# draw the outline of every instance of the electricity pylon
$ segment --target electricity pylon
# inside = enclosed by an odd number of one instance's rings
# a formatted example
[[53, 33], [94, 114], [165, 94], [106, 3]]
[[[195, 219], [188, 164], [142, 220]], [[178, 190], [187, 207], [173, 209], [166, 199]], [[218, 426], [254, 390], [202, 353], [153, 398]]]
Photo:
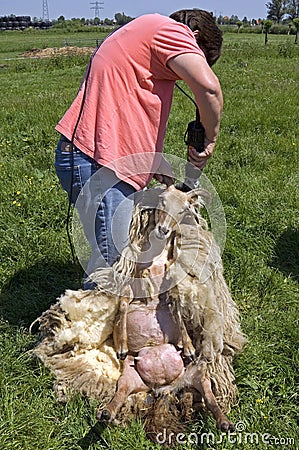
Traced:
[[44, 22], [49, 22], [49, 16], [48, 5], [47, 0], [43, 0], [43, 11], [42, 18]]
[[89, 3], [96, 6], [93, 6], [89, 9], [94, 9], [95, 11], [95, 17], [100, 17], [100, 9], [105, 9], [99, 5], [101, 5], [105, 4], [103, 3], [105, 2], [100, 2], [97, 1]]

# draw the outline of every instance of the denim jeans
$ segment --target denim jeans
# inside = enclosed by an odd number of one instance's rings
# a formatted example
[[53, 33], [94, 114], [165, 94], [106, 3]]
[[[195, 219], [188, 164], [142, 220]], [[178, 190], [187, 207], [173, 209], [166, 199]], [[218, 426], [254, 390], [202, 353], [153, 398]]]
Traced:
[[67, 140], [60, 140], [57, 145], [55, 159], [55, 169], [63, 189], [67, 192], [69, 199], [78, 211], [85, 235], [91, 248], [91, 255], [85, 268], [84, 283], [85, 290], [94, 286], [88, 282], [88, 276], [99, 268], [110, 266], [115, 262], [128, 242], [129, 229], [134, 201], [135, 188], [117, 178], [113, 171], [102, 166], [75, 147], [71, 153]]

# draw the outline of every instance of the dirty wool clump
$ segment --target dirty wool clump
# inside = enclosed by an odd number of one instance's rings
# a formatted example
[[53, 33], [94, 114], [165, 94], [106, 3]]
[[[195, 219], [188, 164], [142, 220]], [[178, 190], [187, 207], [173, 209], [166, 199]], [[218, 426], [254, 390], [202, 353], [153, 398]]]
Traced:
[[95, 48], [91, 47], [66, 46], [63, 47], [59, 48], [58, 47], [41, 49], [39, 48], [33, 48], [20, 54], [21, 57], [30, 58], [43, 58], [61, 56], [66, 56], [79, 55], [86, 56], [91, 55]]

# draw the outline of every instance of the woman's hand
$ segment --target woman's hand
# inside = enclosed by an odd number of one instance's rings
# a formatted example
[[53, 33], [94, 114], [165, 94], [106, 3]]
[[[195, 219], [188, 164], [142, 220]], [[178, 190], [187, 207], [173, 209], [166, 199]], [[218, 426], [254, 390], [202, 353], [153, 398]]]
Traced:
[[168, 187], [169, 186], [173, 184], [174, 184], [175, 179], [172, 177], [167, 176], [162, 174], [155, 174], [154, 177], [154, 179], [158, 181], [159, 183], [164, 184]]
[[200, 169], [202, 169], [206, 166], [208, 159], [212, 156], [213, 152], [216, 142], [210, 140], [206, 138], [204, 144], [205, 148], [203, 152], [197, 152], [195, 148], [192, 147], [188, 149], [188, 161]]
[[160, 165], [155, 175], [154, 176], [155, 179], [162, 184], [166, 184], [167, 187], [173, 184], [174, 184], [175, 180], [175, 174], [174, 174], [171, 166], [168, 162], [164, 157], [165, 156], [161, 155], [162, 156]]

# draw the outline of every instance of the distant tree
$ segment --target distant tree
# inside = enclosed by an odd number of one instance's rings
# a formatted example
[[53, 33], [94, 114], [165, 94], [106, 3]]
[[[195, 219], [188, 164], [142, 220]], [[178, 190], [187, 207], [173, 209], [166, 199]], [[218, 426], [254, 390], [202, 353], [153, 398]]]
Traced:
[[238, 20], [239, 20], [238, 16], [234, 15], [233, 14], [230, 18], [230, 24], [237, 24]]
[[297, 44], [299, 39], [299, 18], [295, 18], [293, 21], [294, 25], [295, 25], [296, 31], [295, 44]]
[[112, 19], [106, 18], [104, 20], [104, 24], [107, 25], [111, 25], [109, 26], [113, 25], [114, 21]]
[[242, 21], [242, 22], [244, 26], [248, 26], [250, 23], [247, 17], [245, 16]]
[[127, 16], [123, 13], [116, 13], [115, 16], [115, 20], [118, 26], [119, 25], [123, 25], [133, 20], [133, 18], [129, 16]]
[[279, 23], [281, 22], [283, 17], [286, 13], [287, 9], [286, 8], [286, 4], [287, 0], [273, 0], [265, 4], [268, 10], [267, 19]]
[[217, 19], [217, 23], [218, 25], [222, 25], [223, 23], [223, 16], [221, 15], [219, 15]]
[[61, 15], [62, 16], [59, 16], [57, 20], [58, 20], [58, 23], [64, 23], [65, 21], [65, 17]]
[[243, 24], [243, 22], [238, 20], [236, 23], [236, 24], [238, 28], [238, 33], [239, 33], [241, 28]]
[[288, 0], [286, 4], [286, 12], [288, 15], [289, 19], [294, 20], [292, 19], [299, 18], [299, 0]]
[[263, 26], [265, 31], [265, 46], [268, 42], [268, 35], [269, 31], [273, 24], [274, 23], [270, 20], [266, 20], [263, 22]]

